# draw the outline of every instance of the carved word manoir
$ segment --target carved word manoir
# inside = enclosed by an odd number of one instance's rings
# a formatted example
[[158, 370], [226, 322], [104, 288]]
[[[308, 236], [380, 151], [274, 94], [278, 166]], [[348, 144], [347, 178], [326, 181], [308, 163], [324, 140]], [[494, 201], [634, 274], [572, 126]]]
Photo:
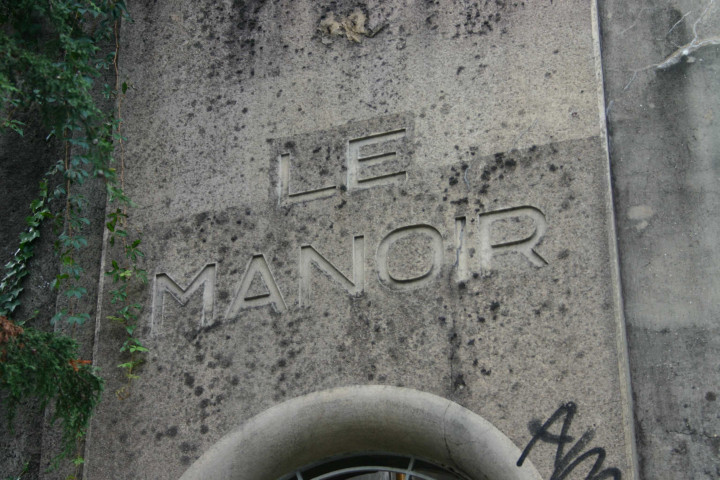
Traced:
[[[471, 238], [467, 231], [467, 216], [456, 217], [454, 237], [456, 278], [458, 282], [468, 281], [471, 275], [469, 261], [473, 249], [481, 270], [489, 270], [494, 256], [511, 252], [520, 253], [534, 266], [541, 267], [547, 263], [535, 250], [547, 229], [545, 215], [538, 209], [530, 205], [482, 213], [478, 215], [475, 229]], [[433, 282], [439, 276], [444, 258], [444, 246], [443, 235], [434, 226], [426, 224], [412, 224], [395, 229], [385, 234], [379, 242], [375, 251], [376, 277], [382, 286], [392, 291], [409, 291], [424, 287]], [[366, 270], [366, 244], [364, 234], [352, 237], [352, 278], [345, 275], [310, 244], [299, 246], [298, 257], [299, 289], [297, 305], [303, 308], [311, 303], [311, 280], [315, 271], [323, 272], [339, 289], [353, 296], [363, 295], [368, 277]], [[265, 255], [259, 253], [251, 256], [225, 315], [226, 319], [234, 317], [247, 308], [269, 307], [280, 313], [285, 312], [289, 307], [276, 281]], [[184, 289], [168, 273], [158, 273], [154, 276], [151, 321], [151, 328], [154, 333], [162, 321], [165, 298], [168, 294], [183, 306], [199, 288], [203, 287], [202, 313], [200, 326], [212, 323], [214, 317], [217, 264], [209, 263], [202, 268]], [[430, 266], [425, 272], [409, 278], [393, 275], [390, 266], [391, 247], [397, 242], [410, 236], [425, 238], [430, 247], [426, 261]], [[530, 236], [493, 243], [491, 236], [493, 223], [501, 220], [529, 218], [535, 226]], [[250, 287], [260, 279], [264, 287], [260, 293]]]
[[[534, 266], [541, 267], [547, 263], [534, 249], [544, 236], [547, 226], [544, 214], [534, 206], [521, 206], [482, 213], [468, 223], [475, 227], [469, 232], [467, 216], [455, 217], [454, 243], [456, 278], [459, 283], [467, 281], [471, 277], [470, 256], [474, 266], [484, 270], [490, 269], [493, 256], [510, 252], [520, 253]], [[410, 291], [427, 286], [439, 276], [445, 255], [443, 234], [434, 226], [426, 224], [412, 224], [397, 228], [385, 234], [378, 243], [375, 252], [376, 277], [383, 287], [393, 291]], [[403, 127], [346, 140], [347, 190], [389, 186], [407, 181], [408, 152], [399, 144], [407, 142], [408, 129]], [[297, 301], [292, 304], [303, 308], [311, 303], [312, 275], [318, 271], [326, 275], [338, 288], [353, 296], [363, 295], [366, 283], [366, 249], [365, 234], [352, 237], [352, 278], [347, 276], [310, 244], [299, 245], [298, 269], [299, 287]], [[251, 256], [225, 314], [226, 318], [236, 317], [244, 309], [267, 307], [281, 313], [288, 310], [287, 298], [281, 291], [264, 254], [257, 253]], [[208, 262], [183, 289], [167, 272], [154, 275], [151, 317], [151, 331], [156, 332], [162, 320], [165, 300], [168, 294], [183, 306], [198, 289], [203, 288], [201, 326], [212, 323], [215, 315], [217, 264]], [[338, 185], [304, 186], [302, 191], [291, 187], [291, 173], [298, 165], [292, 166], [292, 154], [281, 152], [278, 157], [278, 204], [315, 201], [337, 193]], [[431, 265], [424, 273], [413, 276], [394, 275], [390, 267], [392, 247], [396, 242], [410, 237], [424, 237], [425, 243], [430, 245], [424, 264]], [[492, 224], [503, 220], [530, 220], [534, 228], [529, 236], [492, 242]]]

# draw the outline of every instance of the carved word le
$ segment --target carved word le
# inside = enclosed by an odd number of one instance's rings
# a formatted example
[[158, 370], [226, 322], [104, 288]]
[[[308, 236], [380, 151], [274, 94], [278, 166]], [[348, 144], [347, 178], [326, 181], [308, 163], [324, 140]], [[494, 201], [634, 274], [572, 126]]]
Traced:
[[[598, 480], [607, 479], [622, 480], [621, 470], [614, 467], [602, 469], [606, 453], [604, 449], [599, 447], [592, 448], [581, 454], [580, 453], [594, 437], [594, 430], [587, 430], [565, 455], [564, 446], [575, 439], [567, 434], [577, 409], [575, 403], [568, 402], [557, 409], [555, 413], [542, 425], [537, 421], [531, 422], [529, 428], [533, 436], [523, 451], [516, 464], [521, 467], [537, 441], [541, 441], [557, 445], [553, 472], [549, 480], [563, 480], [586, 460], [595, 458], [595, 461], [584, 480]], [[564, 415], [564, 420], [559, 434], [554, 434], [549, 431], [553, 424]]]
[[[382, 286], [394, 291], [408, 291], [423, 287], [434, 281], [441, 271], [444, 256], [443, 236], [434, 226], [423, 224], [402, 226], [388, 233], [379, 241], [376, 253], [377, 277]], [[490, 270], [494, 256], [513, 252], [520, 253], [532, 264], [538, 267], [544, 266], [547, 262], [534, 250], [548, 228], [544, 216], [536, 207], [525, 206], [482, 213], [478, 218], [474, 247], [479, 253], [479, 264], [481, 269]], [[313, 270], [318, 269], [349, 295], [356, 296], [363, 293], [366, 281], [365, 256], [365, 236], [357, 235], [352, 238], [352, 278], [348, 277], [311, 245], [301, 245], [299, 249], [299, 290], [298, 303], [301, 308], [311, 303], [311, 287]], [[264, 254], [259, 253], [251, 256], [224, 317], [229, 318], [236, 316], [241, 310], [258, 307], [271, 306], [278, 314], [286, 311], [288, 307]], [[203, 287], [203, 306], [200, 326], [211, 323], [214, 315], [215, 291], [217, 268], [216, 263], [206, 264], [184, 289], [168, 273], [157, 273], [154, 278], [151, 318], [151, 327], [154, 332], [157, 324], [163, 320], [164, 303], [167, 293], [184, 306], [194, 292]], [[389, 268], [391, 247], [397, 242], [410, 236], [423, 237], [429, 240], [430, 250], [429, 258], [430, 267], [423, 273], [407, 278], [395, 277]], [[534, 223], [534, 231], [529, 236], [493, 244], [491, 237], [492, 224], [496, 221], [529, 217]], [[467, 217], [455, 218], [456, 281], [463, 282], [470, 279], [470, 250], [466, 236]], [[252, 289], [253, 285], [262, 285], [262, 290]]]
[[[407, 172], [403, 170], [397, 171], [389, 171], [371, 176], [367, 176], [362, 172], [368, 169], [396, 159], [398, 155], [397, 151], [391, 148], [396, 142], [405, 138], [406, 134], [406, 129], [399, 129], [381, 133], [348, 140], [346, 155], [347, 167], [347, 189], [351, 191], [379, 186], [401, 183], [407, 179]], [[334, 194], [338, 187], [333, 184], [301, 191], [293, 191], [291, 187], [291, 154], [285, 153], [279, 156], [279, 173], [278, 194], [280, 204], [309, 201], [328, 197]], [[364, 148], [390, 142], [389, 146], [384, 152], [368, 155], [363, 154]]]

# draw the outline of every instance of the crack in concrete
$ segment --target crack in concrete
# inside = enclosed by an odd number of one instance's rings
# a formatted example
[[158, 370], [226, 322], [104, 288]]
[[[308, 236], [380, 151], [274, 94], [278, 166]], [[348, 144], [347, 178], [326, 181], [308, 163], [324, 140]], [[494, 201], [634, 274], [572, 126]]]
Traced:
[[646, 10], [650, 8], [648, 7], [643, 7], [638, 13], [635, 21], [629, 26], [620, 32], [619, 35], [623, 35], [630, 30], [635, 27], [639, 19], [641, 14]]
[[[694, 22], [692, 26], [693, 35], [693, 39], [689, 42], [679, 47], [666, 57], [662, 62], [648, 65], [640, 69], [630, 70], [633, 74], [631, 78], [625, 85], [622, 90], [623, 92], [628, 90], [637, 78], [639, 73], [653, 69], [657, 71], [665, 71], [680, 63], [683, 58], [687, 58], [688, 63], [692, 63], [694, 59], [691, 55], [699, 50], [709, 46], [720, 45], [720, 35], [714, 35], [705, 37], [701, 39], [698, 31], [698, 27], [701, 23], [709, 10], [714, 5], [716, 0], [710, 0], [701, 14]], [[688, 11], [676, 22], [674, 23], [665, 35], [666, 37], [693, 12]], [[615, 100], [610, 100], [606, 107], [605, 112], [607, 117]], [[630, 29], [630, 26], [621, 32], [621, 35]], [[635, 25], [636, 21], [631, 27]]]
[[670, 29], [666, 34], [666, 38], [685, 18], [692, 12], [690, 11], [689, 11], [683, 15]]
[[449, 410], [452, 405], [449, 401], [443, 413], [442, 420], [443, 443], [444, 443], [448, 457], [452, 461], [453, 465], [455, 462], [453, 457], [451, 448], [450, 448], [447, 436], [447, 430], [446, 425], [447, 427], [446, 417]]
[[510, 152], [517, 151], [517, 148], [520, 141], [524, 136], [526, 134], [537, 124], [539, 119], [537, 118], [536, 118], [529, 127], [522, 132], [516, 139], [514, 142], [514, 146], [508, 151]]
[[[720, 45], [720, 36], [716, 35], [707, 37], [700, 39], [697, 29], [700, 24], [709, 10], [715, 2], [715, 0], [711, 0], [701, 14], [695, 21], [692, 26], [693, 34], [693, 39], [688, 43], [678, 48], [668, 56], [661, 62], [657, 64], [650, 65], [640, 70], [635, 71], [634, 73], [653, 68], [657, 70], [666, 70], [679, 63], [683, 58], [688, 57], [693, 53], [705, 47], [715, 45]], [[677, 22], [673, 25], [666, 35], [670, 34], [684, 18], [688, 16], [691, 12], [688, 12]]]

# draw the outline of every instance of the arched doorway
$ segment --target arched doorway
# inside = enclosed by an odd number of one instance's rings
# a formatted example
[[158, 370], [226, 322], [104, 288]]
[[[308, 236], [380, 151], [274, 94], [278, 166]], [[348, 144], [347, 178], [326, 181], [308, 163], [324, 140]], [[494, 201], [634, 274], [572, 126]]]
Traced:
[[[304, 478], [302, 470], [339, 461], [336, 468], [325, 473], [357, 473], [353, 479], [364, 480], [361, 475], [381, 473], [400, 473], [410, 480], [413, 465], [406, 464], [405, 470], [393, 470], [390, 466], [372, 471], [341, 471], [351, 458], [406, 458], [437, 467], [433, 480], [447, 480], [439, 474], [455, 475], [458, 480], [542, 480], [531, 463], [526, 461], [522, 467], [515, 466], [521, 452], [504, 434], [480, 416], [445, 398], [411, 389], [385, 386], [352, 386], [317, 392], [279, 404], [254, 417], [216, 443], [186, 471], [180, 480], [280, 480]], [[367, 462], [345, 468], [376, 467]], [[415, 480], [424, 480], [420, 471], [416, 471]], [[329, 475], [327, 479], [340, 479], [344, 477]]]

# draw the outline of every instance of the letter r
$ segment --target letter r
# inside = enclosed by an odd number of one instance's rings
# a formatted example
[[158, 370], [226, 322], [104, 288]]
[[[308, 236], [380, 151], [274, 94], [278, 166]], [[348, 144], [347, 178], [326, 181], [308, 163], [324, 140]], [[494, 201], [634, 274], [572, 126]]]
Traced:
[[[479, 215], [479, 246], [482, 269], [490, 269], [493, 256], [510, 252], [518, 252], [527, 258], [534, 266], [541, 267], [547, 265], [547, 261], [536, 252], [535, 248], [542, 239], [547, 229], [547, 223], [544, 215], [539, 209], [529, 206], [523, 206], [484, 213]], [[528, 217], [534, 222], [534, 232], [527, 237], [493, 244], [491, 237], [491, 227], [496, 221], [520, 217]]]

